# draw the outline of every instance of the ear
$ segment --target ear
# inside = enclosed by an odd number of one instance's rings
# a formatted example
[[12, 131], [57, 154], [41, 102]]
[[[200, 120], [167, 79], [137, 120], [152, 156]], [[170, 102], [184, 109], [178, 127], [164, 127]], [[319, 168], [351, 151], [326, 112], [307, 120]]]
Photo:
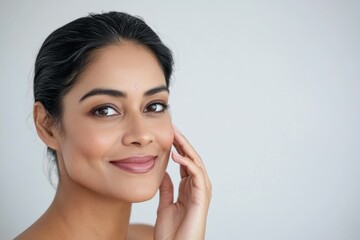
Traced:
[[59, 137], [59, 132], [58, 128], [54, 126], [54, 121], [51, 119], [42, 103], [38, 101], [34, 103], [33, 110], [34, 123], [38, 134], [39, 136], [46, 145], [51, 148], [58, 151], [60, 150]]

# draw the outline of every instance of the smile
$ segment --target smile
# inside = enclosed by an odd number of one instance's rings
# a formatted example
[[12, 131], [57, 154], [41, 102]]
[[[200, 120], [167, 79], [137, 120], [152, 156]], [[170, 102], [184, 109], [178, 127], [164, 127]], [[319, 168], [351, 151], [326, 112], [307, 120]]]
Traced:
[[141, 174], [142, 173], [146, 173], [152, 170], [155, 165], [155, 156], [144, 156], [142, 157], [132, 157], [120, 160], [110, 161], [110, 163], [123, 170], [128, 172]]

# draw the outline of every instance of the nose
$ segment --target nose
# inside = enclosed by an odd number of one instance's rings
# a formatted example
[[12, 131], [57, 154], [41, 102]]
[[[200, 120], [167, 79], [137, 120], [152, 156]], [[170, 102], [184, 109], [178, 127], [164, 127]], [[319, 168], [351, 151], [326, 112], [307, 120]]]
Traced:
[[154, 141], [154, 137], [149, 126], [147, 124], [146, 120], [139, 116], [127, 120], [129, 121], [129, 122], [122, 138], [122, 141], [124, 145], [129, 146], [133, 145], [138, 146], [145, 146], [150, 143]]

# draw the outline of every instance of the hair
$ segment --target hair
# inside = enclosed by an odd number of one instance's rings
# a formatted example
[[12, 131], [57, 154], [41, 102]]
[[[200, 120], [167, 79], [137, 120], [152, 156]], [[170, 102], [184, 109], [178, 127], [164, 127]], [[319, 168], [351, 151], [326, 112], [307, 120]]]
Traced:
[[[37, 56], [35, 64], [34, 85], [34, 102], [38, 101], [42, 103], [49, 117], [56, 122], [60, 122], [62, 115], [62, 99], [78, 81], [81, 74], [91, 62], [93, 56], [95, 52], [110, 45], [114, 45], [126, 41], [131, 41], [143, 45], [152, 51], [163, 71], [167, 88], [169, 84], [173, 68], [173, 58], [170, 49], [163, 44], [159, 37], [142, 19], [130, 15], [126, 13], [112, 11], [100, 14], [90, 14], [85, 17], [79, 18], [57, 29], [48, 36], [42, 45]], [[57, 164], [56, 151], [48, 147], [48, 154]]]

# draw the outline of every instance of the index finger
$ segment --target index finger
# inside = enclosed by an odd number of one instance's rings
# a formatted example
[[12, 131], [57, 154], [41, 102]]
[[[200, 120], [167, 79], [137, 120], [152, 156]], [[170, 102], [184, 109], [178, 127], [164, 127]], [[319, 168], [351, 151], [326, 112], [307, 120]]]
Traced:
[[193, 161], [198, 165], [202, 167], [203, 167], [203, 164], [200, 156], [199, 155], [186, 138], [175, 126], [173, 126], [174, 130], [174, 142], [173, 144], [176, 149], [179, 153], [180, 155], [185, 156], [189, 158]]

